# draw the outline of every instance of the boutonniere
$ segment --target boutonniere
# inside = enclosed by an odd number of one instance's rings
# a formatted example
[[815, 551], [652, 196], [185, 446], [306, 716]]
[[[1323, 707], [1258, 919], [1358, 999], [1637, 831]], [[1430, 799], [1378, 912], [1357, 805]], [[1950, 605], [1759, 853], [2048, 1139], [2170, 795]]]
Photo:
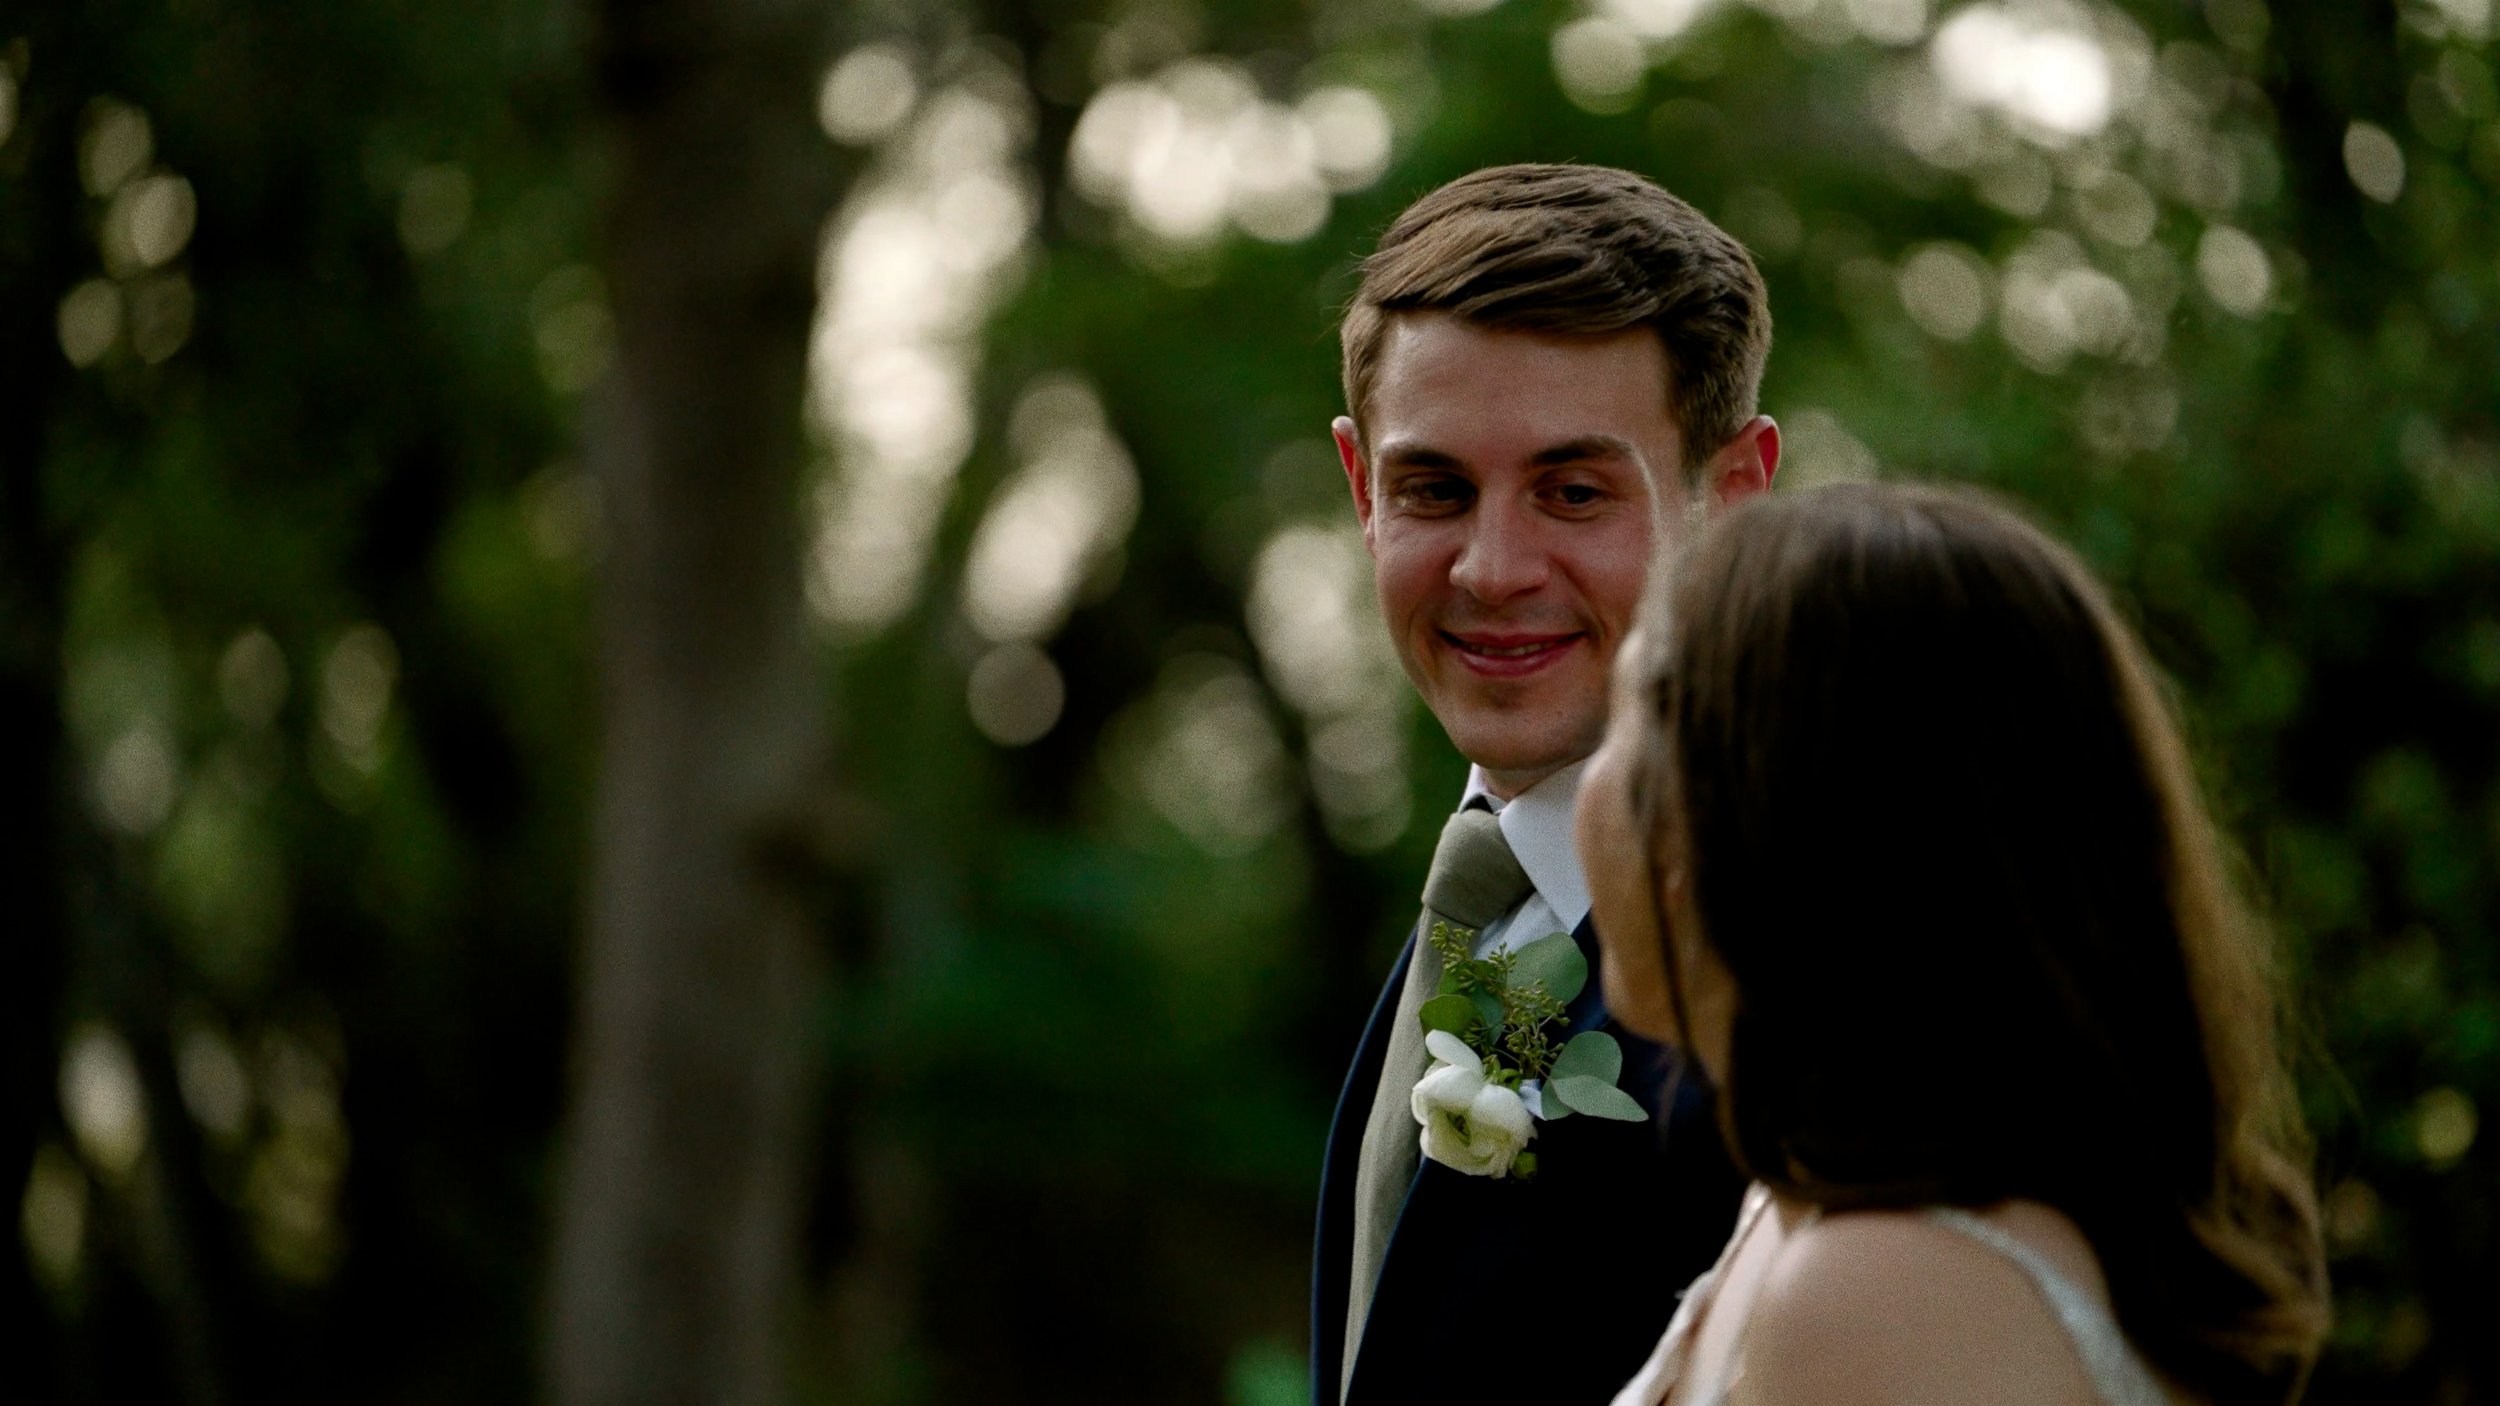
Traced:
[[1435, 921], [1427, 940], [1445, 964], [1438, 991], [1418, 1012], [1434, 1062], [1414, 1088], [1411, 1106], [1420, 1125], [1422, 1154], [1468, 1175], [1526, 1179], [1536, 1174], [1536, 1154], [1527, 1150], [1539, 1121], [1552, 1122], [1577, 1114], [1618, 1121], [1639, 1121], [1648, 1114], [1616, 1084], [1623, 1060], [1619, 1044], [1608, 1034], [1589, 1030], [1555, 1045], [1567, 1006], [1589, 979], [1586, 959], [1570, 936], [1559, 933], [1480, 959], [1470, 956], [1475, 931]]

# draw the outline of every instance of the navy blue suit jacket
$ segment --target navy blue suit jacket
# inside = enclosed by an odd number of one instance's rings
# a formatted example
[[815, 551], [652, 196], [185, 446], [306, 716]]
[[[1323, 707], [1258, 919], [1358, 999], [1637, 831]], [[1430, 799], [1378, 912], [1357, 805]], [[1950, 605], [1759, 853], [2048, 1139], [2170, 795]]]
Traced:
[[[1412, 935], [1376, 1004], [1337, 1105], [1323, 1169], [1312, 1292], [1312, 1381], [1315, 1406], [1338, 1402], [1345, 1353], [1356, 1355], [1346, 1406], [1381, 1406], [1420, 1399], [1604, 1406], [1652, 1352], [1685, 1285], [1713, 1263], [1732, 1228], [1743, 1186], [1724, 1153], [1701, 1080], [1688, 1076], [1663, 1112], [1673, 1054], [1615, 1026], [1602, 1005], [1594, 927], [1584, 920], [1573, 936], [1589, 959], [1591, 980], [1567, 1012], [1572, 1032], [1604, 1028], [1625, 1051], [1621, 1086], [1654, 1115], [1639, 1124], [1577, 1116], [1537, 1126], [1538, 1175], [1530, 1182], [1470, 1176], [1426, 1158], [1420, 1164], [1387, 1247], [1361, 1343], [1345, 1343], [1358, 1156], [1402, 984], [1416, 946]], [[1517, 1316], [1502, 1330], [1489, 1318], [1496, 1303]]]

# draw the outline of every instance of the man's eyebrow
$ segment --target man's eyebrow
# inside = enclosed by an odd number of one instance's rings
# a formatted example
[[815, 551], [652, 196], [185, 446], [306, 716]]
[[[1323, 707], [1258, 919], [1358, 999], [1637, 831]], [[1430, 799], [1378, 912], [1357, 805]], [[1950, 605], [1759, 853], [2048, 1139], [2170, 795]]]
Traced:
[[1541, 468], [1599, 459], [1622, 459], [1638, 464], [1642, 461], [1639, 451], [1628, 441], [1615, 435], [1599, 433], [1581, 436], [1541, 449], [1531, 457], [1531, 463]]
[[[1530, 459], [1532, 466], [1547, 467], [1598, 460], [1617, 459], [1641, 464], [1641, 452], [1629, 441], [1613, 434], [1593, 433], [1565, 440], [1538, 450]], [[1461, 468], [1461, 459], [1446, 451], [1410, 440], [1392, 440], [1381, 447], [1375, 461], [1382, 467], [1440, 470]]]
[[1377, 461], [1380, 467], [1410, 468], [1438, 470], [1460, 468], [1460, 459], [1448, 452], [1409, 440], [1391, 440], [1378, 452]]

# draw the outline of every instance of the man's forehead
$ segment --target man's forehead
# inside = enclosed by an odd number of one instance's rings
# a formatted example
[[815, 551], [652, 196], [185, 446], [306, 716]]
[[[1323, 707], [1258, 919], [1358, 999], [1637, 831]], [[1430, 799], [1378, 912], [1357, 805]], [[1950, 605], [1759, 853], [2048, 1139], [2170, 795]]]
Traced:
[[1656, 336], [1645, 329], [1601, 335], [1560, 334], [1485, 327], [1440, 315], [1410, 315], [1385, 341], [1369, 390], [1370, 407], [1405, 417], [1484, 406], [1519, 415], [1545, 408], [1615, 416], [1633, 425], [1670, 417], [1670, 363]]
[[1565, 462], [1623, 458], [1658, 469], [1669, 469], [1681, 458], [1681, 436], [1668, 401], [1664, 353], [1646, 331], [1601, 337], [1563, 336], [1480, 328], [1445, 318], [1437, 324], [1418, 324], [1388, 344], [1359, 428], [1375, 465], [1443, 458]]

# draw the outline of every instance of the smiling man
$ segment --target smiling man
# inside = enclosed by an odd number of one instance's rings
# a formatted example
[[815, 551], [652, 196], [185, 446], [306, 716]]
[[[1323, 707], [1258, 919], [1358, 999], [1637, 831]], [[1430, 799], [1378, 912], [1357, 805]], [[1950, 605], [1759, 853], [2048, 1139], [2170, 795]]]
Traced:
[[1754, 407], [1771, 326], [1763, 284], [1743, 248], [1682, 201], [1642, 177], [1604, 167], [1531, 165], [1480, 170], [1428, 194], [1400, 215], [1371, 257], [1341, 329], [1347, 412], [1332, 427], [1375, 571], [1382, 613], [1411, 681], [1472, 767], [1426, 886], [1425, 911], [1388, 979], [1350, 1070], [1329, 1139], [1314, 1257], [1313, 1400], [1359, 1406], [1417, 1400], [1603, 1402], [1636, 1371], [1671, 1315], [1676, 1295], [1724, 1243], [1739, 1194], [1698, 1087], [1688, 1083], [1667, 1107], [1669, 1054], [1614, 1028], [1591, 981], [1557, 1019], [1556, 1034], [1611, 1033], [1624, 1053], [1617, 1085], [1651, 1117], [1636, 1122], [1576, 1116], [1529, 1122], [1524, 1159], [1507, 1156], [1519, 1133], [1506, 1118], [1445, 1115], [1442, 1136], [1475, 1138], [1474, 1155], [1422, 1156], [1416, 1085], [1431, 1064], [1419, 1015], [1444, 966], [1421, 939], [1436, 917], [1472, 930], [1475, 957], [1569, 932], [1594, 966], [1587, 888], [1571, 838], [1579, 770], [1603, 734], [1610, 662], [1632, 620], [1650, 558], [1697, 514], [1768, 487], [1779, 457], [1778, 429]]

